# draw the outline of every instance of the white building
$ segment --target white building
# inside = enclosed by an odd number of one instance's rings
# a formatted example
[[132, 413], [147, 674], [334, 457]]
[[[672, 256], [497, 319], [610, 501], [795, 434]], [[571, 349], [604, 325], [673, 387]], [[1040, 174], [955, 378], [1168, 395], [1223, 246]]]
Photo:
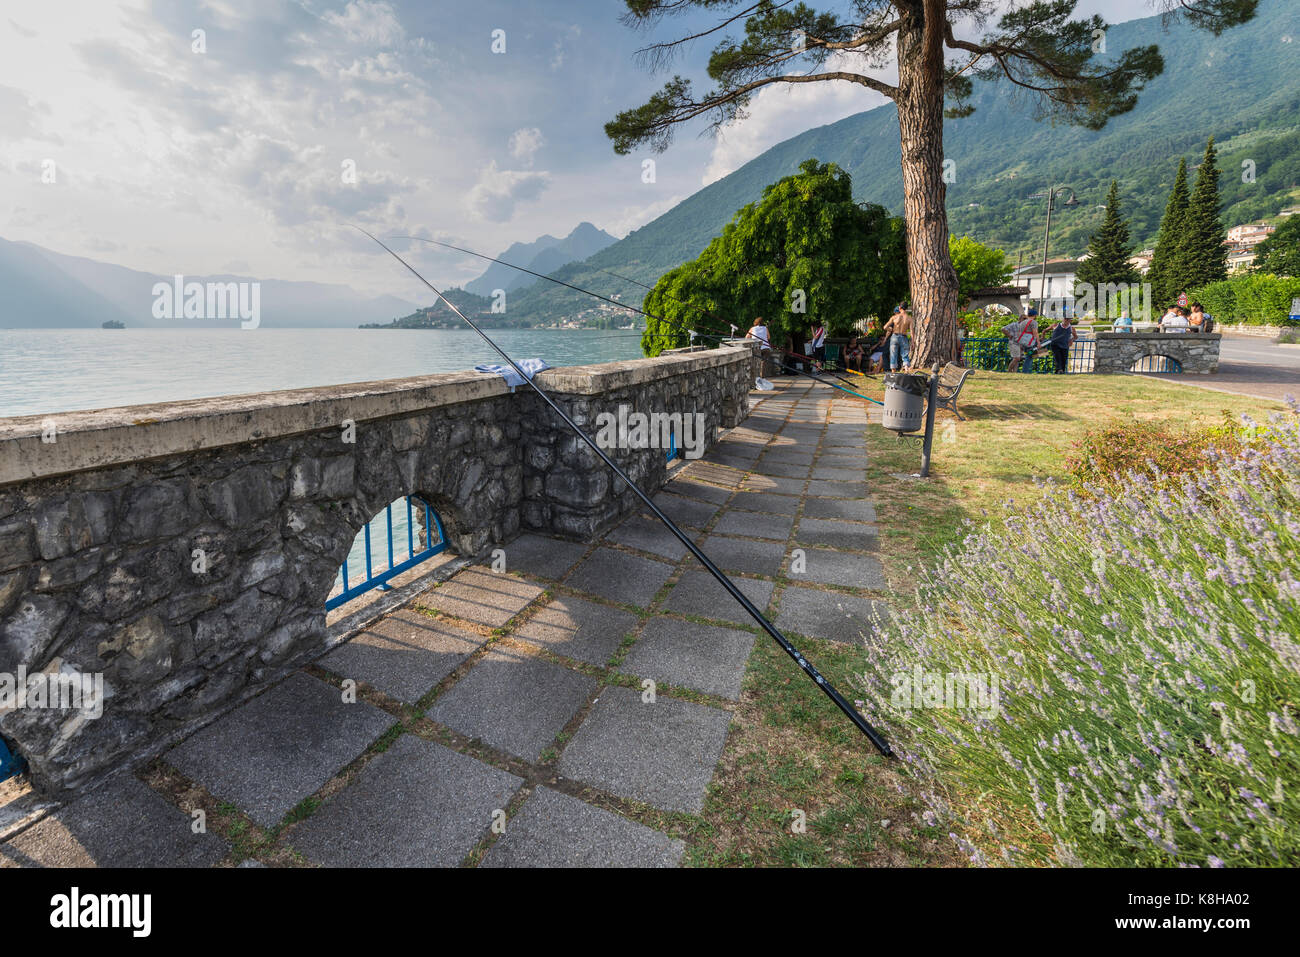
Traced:
[[1070, 259], [1058, 259], [1047, 261], [1045, 281], [1043, 263], [1027, 265], [1014, 273], [1014, 284], [1028, 287], [1028, 294], [1022, 297], [1022, 302], [1026, 307], [1038, 306], [1041, 314], [1054, 316], [1062, 314], [1073, 317], [1075, 313], [1075, 285], [1079, 261]]

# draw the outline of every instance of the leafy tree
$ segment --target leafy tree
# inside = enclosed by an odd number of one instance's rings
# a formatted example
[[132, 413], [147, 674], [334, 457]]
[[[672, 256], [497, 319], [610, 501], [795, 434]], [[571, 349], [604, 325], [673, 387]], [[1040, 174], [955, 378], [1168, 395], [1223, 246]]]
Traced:
[[[622, 112], [604, 128], [619, 155], [645, 144], [656, 150], [667, 149], [677, 125], [707, 116], [711, 130], [743, 117], [754, 93], [768, 86], [846, 81], [888, 97], [897, 104], [911, 297], [917, 320], [913, 359], [919, 365], [956, 357], [959, 281], [948, 252], [943, 118], [971, 114], [972, 77], [1007, 80], [1032, 101], [1038, 114], [1095, 129], [1135, 106], [1139, 90], [1164, 67], [1155, 45], [1128, 50], [1115, 59], [1103, 55], [1106, 22], [1099, 17], [1072, 19], [1077, 0], [851, 0], [832, 13], [788, 0], [626, 0], [625, 23], [648, 28], [666, 16], [722, 10], [717, 24], [670, 40], [652, 43], [641, 51], [653, 70], [663, 68], [687, 44], [721, 34], [706, 67], [716, 88], [697, 96], [690, 80], [677, 74], [643, 105]], [[1180, 17], [1216, 33], [1253, 18], [1259, 0], [1157, 0], [1170, 19]], [[896, 83], [880, 78], [890, 64], [896, 66]], [[743, 37], [728, 34], [734, 25], [743, 28]]]
[[1261, 243], [1256, 252], [1256, 258], [1253, 265], [1254, 271], [1290, 277], [1300, 276], [1300, 216], [1292, 215], [1283, 221], [1281, 225]]
[[1186, 161], [1180, 158], [1178, 170], [1162, 220], [1149, 269], [1146, 278], [1151, 287], [1152, 298], [1157, 307], [1163, 307], [1177, 294], [1177, 290], [1171, 291], [1174, 279], [1172, 274], [1184, 231], [1184, 221], [1189, 203]]
[[665, 273], [644, 300], [644, 310], [651, 315], [641, 341], [648, 356], [689, 342], [687, 331], [725, 335], [734, 323], [742, 336], [756, 315], [764, 319], [777, 346], [788, 336], [803, 337], [814, 321], [824, 321], [832, 334], [846, 333], [862, 317], [885, 314], [907, 291], [902, 221], [891, 217], [883, 207], [853, 201], [850, 176], [836, 166], [809, 159], [800, 165], [800, 172], [767, 187], [760, 201], [743, 207], [698, 258]]
[[1101, 227], [1090, 239], [1088, 250], [1090, 255], [1080, 263], [1076, 279], [1077, 283], [1091, 285], [1096, 295], [1106, 286], [1135, 283], [1138, 278], [1138, 272], [1129, 261], [1132, 249], [1129, 227], [1122, 215], [1117, 183], [1112, 179], [1107, 196], [1105, 218]]
[[949, 237], [949, 253], [958, 277], [959, 289], [959, 302], [964, 305], [978, 289], [1002, 286], [1011, 280], [1012, 267], [1003, 251], [986, 246], [969, 237]]
[[1226, 263], [1227, 249], [1224, 244], [1225, 231], [1219, 216], [1219, 175], [1213, 137], [1208, 142], [1183, 224], [1183, 236], [1174, 259], [1174, 267], [1171, 274], [1175, 288], [1169, 290], [1175, 296], [1183, 291], [1225, 279], [1227, 275]]

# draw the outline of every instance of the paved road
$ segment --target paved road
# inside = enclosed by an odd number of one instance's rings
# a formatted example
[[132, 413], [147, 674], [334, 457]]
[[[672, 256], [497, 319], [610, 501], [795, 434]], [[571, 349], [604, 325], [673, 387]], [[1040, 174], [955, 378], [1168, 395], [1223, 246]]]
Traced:
[[1288, 394], [1300, 398], [1300, 350], [1282, 347], [1267, 339], [1242, 336], [1225, 336], [1222, 340], [1218, 373], [1213, 375], [1169, 374], [1152, 374], [1151, 377], [1208, 390], [1252, 396], [1282, 402]]

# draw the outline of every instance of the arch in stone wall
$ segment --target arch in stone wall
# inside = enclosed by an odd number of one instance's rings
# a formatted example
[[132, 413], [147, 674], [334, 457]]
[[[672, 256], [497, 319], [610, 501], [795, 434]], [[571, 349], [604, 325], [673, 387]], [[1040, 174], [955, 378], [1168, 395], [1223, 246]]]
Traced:
[[[1135, 372], [1178, 373], [1183, 372], [1181, 359], [1162, 351], [1153, 351], [1144, 354], [1136, 359], [1130, 364], [1129, 371]], [[1139, 367], [1156, 359], [1162, 359], [1166, 365], [1172, 366], [1172, 368], [1156, 369]]]

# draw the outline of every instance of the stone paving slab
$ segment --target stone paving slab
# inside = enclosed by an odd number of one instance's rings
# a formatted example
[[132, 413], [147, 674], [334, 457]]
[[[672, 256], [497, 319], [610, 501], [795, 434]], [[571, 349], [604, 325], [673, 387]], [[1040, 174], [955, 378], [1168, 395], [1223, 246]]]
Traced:
[[793, 446], [794, 447], [776, 448], [765, 453], [759, 460], [759, 465], [781, 464], [801, 466], [809, 466], [813, 463], [814, 455], [813, 447]]
[[320, 660], [318, 664], [340, 677], [363, 681], [397, 699], [412, 704], [453, 671], [485, 642], [484, 637], [404, 607], [374, 624]]
[[523, 867], [552, 868], [677, 867], [684, 853], [685, 843], [652, 829], [548, 788], [538, 787], [515, 816], [508, 821], [505, 833], [487, 852], [481, 866], [487, 868]]
[[578, 562], [588, 549], [587, 545], [560, 539], [527, 533], [521, 535], [503, 547], [506, 554], [506, 572], [522, 572], [546, 579], [559, 580]]
[[836, 519], [822, 519], [803, 517], [794, 538], [797, 543], [803, 545], [822, 545], [866, 551], [875, 549], [877, 545], [877, 528], [873, 525], [848, 522]]
[[543, 589], [535, 584], [504, 574], [496, 573], [475, 567], [463, 570], [448, 581], [421, 594], [416, 600], [419, 605], [492, 628], [501, 627], [541, 594]]
[[476, 663], [465, 676], [438, 698], [426, 714], [432, 720], [495, 748], [535, 763], [566, 724], [587, 702], [598, 686], [596, 679], [557, 664], [510, 649], [495, 648]]
[[668, 811], [698, 813], [702, 808], [706, 791], [725, 743], [731, 715], [721, 709], [658, 695], [654, 704], [642, 703], [641, 691], [622, 687], [607, 687], [560, 757], [559, 770], [565, 776]]
[[803, 479], [809, 477], [810, 465], [793, 465], [785, 463], [770, 463], [760, 460], [753, 468], [754, 474], [770, 477], [779, 477]]
[[815, 470], [819, 480], [832, 481], [864, 481], [865, 465], [861, 464], [852, 468], [843, 468], [819, 467]]
[[778, 574], [786, 554], [785, 544], [781, 542], [770, 542], [711, 535], [701, 544], [701, 549], [718, 567], [726, 571], [763, 575], [774, 577]]
[[329, 867], [456, 867], [489, 831], [495, 810], [504, 810], [524, 780], [442, 746], [406, 733], [364, 767], [353, 782], [291, 831], [287, 841], [312, 861]]
[[575, 570], [566, 583], [570, 588], [615, 601], [646, 607], [675, 570], [672, 565], [608, 548], [601, 547]]
[[858, 642], [872, 637], [875, 629], [871, 619], [872, 611], [878, 608], [883, 617], [885, 607], [883, 603], [862, 598], [797, 586], [786, 586], [779, 599], [779, 612], [775, 622], [778, 629], [841, 642]]
[[776, 494], [794, 497], [802, 495], [806, 481], [802, 478], [793, 478], [757, 475], [751, 475], [746, 477], [741, 486], [742, 492], [754, 491], [766, 494]]
[[793, 514], [775, 514], [764, 512], [732, 511], [728, 510], [713, 527], [712, 533], [777, 540], [784, 543], [789, 537], [794, 524]]
[[745, 666], [756, 636], [749, 632], [666, 618], [654, 618], [647, 623], [642, 634], [620, 667], [622, 672], [735, 700], [739, 698]]
[[835, 498], [865, 498], [869, 496], [870, 491], [865, 481], [833, 481], [815, 478], [808, 483], [807, 494], [809, 502], [818, 497]]
[[815, 498], [810, 497], [805, 504], [803, 513], [804, 519], [835, 519], [871, 523], [876, 522], [878, 517], [874, 506], [870, 501], [849, 499], [842, 500]]
[[513, 636], [546, 646], [554, 653], [598, 666], [604, 666], [638, 622], [637, 617], [629, 612], [565, 594], [554, 599], [515, 631]]
[[824, 453], [817, 459], [814, 471], [820, 475], [825, 469], [853, 469], [862, 470], [864, 459], [863, 453], [845, 454]]
[[212, 867], [230, 852], [227, 843], [212, 833], [193, 834], [191, 818], [134, 777], [122, 773], [0, 845], [0, 868], [21, 866], [137, 868], [168, 867]]
[[[753, 625], [754, 621], [710, 573], [702, 569], [693, 569], [685, 572], [671, 590], [663, 607], [667, 610], [680, 614]], [[733, 576], [732, 580], [743, 594], [762, 611], [766, 612], [775, 586], [773, 582]]]
[[882, 590], [887, 587], [882, 563], [873, 556], [851, 552], [809, 547], [805, 549], [805, 567], [802, 573], [790, 572], [789, 577], [793, 580], [806, 580], [819, 583], [874, 590]]
[[672, 479], [663, 488], [667, 491], [712, 504], [721, 504], [727, 501], [731, 494], [730, 489], [693, 481], [683, 476]]
[[775, 492], [741, 491], [736, 493], [729, 505], [729, 509], [741, 509], [753, 512], [762, 512], [793, 516], [796, 512], [801, 500], [796, 496], [779, 494]]
[[662, 491], [651, 500], [674, 522], [682, 527], [703, 528], [718, 511], [719, 505], [701, 501]]
[[339, 689], [299, 672], [187, 739], [166, 755], [167, 762], [216, 796], [234, 803], [262, 827], [272, 827], [302, 800], [319, 790], [326, 782], [396, 722], [391, 716], [363, 702], [344, 704]]
[[693, 480], [731, 489], [736, 489], [744, 475], [744, 471], [726, 466], [714, 464], [706, 460], [697, 460], [686, 467], [688, 476]]
[[659, 519], [635, 514], [626, 519], [605, 537], [607, 541], [654, 554], [675, 562], [687, 553], [687, 548]]

